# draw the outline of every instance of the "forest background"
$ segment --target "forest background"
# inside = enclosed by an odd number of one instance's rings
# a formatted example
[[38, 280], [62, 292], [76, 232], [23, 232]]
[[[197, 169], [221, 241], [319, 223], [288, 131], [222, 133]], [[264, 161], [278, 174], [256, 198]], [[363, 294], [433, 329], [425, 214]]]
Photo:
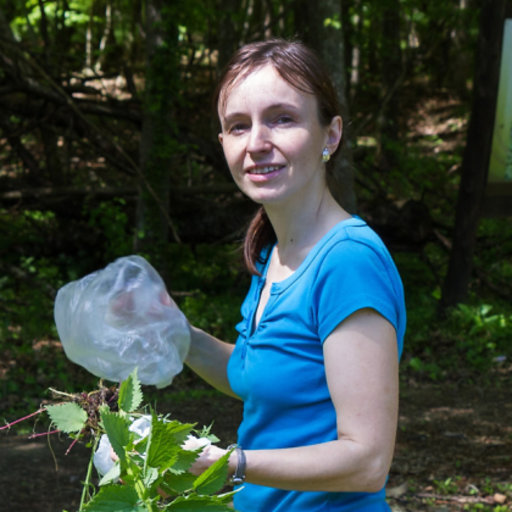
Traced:
[[[504, 18], [512, 16], [511, 0], [349, 0], [310, 2], [303, 0], [145, 0], [28, 0], [21, 2], [0, 1], [0, 414], [7, 421], [37, 410], [49, 387], [73, 392], [94, 387], [97, 380], [65, 357], [53, 322], [53, 301], [59, 287], [107, 265], [118, 257], [136, 253], [145, 256], [162, 274], [173, 296], [191, 322], [231, 342], [248, 279], [241, 265], [239, 246], [254, 207], [233, 185], [217, 140], [217, 124], [210, 100], [219, 71], [233, 51], [245, 42], [271, 37], [299, 38], [317, 49], [331, 71], [340, 95], [346, 127], [343, 152], [332, 185], [339, 201], [374, 227], [389, 245], [405, 283], [409, 320], [402, 367], [403, 413], [396, 468], [396, 510], [440, 509], [509, 511], [512, 500], [512, 431], [509, 387], [512, 383], [512, 222], [506, 187], [491, 196], [486, 183], [497, 90]], [[465, 419], [474, 425], [500, 411], [495, 434], [481, 434], [482, 450], [494, 449], [484, 468], [475, 461], [447, 467], [439, 474], [439, 461], [419, 472], [402, 461], [426, 449], [425, 464], [447, 451], [430, 429], [431, 408], [445, 407], [446, 422], [466, 400]], [[237, 427], [229, 405], [185, 370], [166, 391], [149, 391], [160, 403], [190, 411], [190, 420], [216, 421], [229, 438]], [[24, 485], [18, 480], [19, 495], [43, 497], [53, 500], [33, 483]], [[28, 433], [25, 426], [7, 434], [22, 437]], [[456, 436], [474, 439], [457, 424]], [[17, 496], [15, 487], [8, 487], [9, 496]]]

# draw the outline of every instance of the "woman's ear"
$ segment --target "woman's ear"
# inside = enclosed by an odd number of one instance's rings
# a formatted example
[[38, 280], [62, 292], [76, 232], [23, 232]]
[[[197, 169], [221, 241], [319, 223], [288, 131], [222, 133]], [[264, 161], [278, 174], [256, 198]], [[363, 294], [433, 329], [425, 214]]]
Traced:
[[223, 145], [223, 134], [221, 133], [218, 134], [218, 139], [221, 145]]
[[342, 137], [343, 131], [343, 122], [341, 116], [334, 116], [327, 130], [327, 137], [326, 146], [329, 150], [330, 154], [333, 154], [339, 146]]

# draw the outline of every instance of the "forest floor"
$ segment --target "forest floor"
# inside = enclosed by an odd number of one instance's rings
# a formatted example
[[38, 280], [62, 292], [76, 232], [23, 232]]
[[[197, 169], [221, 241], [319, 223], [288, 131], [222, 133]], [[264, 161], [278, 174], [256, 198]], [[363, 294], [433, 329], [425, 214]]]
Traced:
[[[465, 382], [420, 383], [410, 379], [402, 382], [399, 430], [395, 456], [388, 487], [389, 500], [394, 512], [422, 511], [445, 512], [468, 510], [501, 512], [512, 510], [512, 402], [510, 398], [511, 367], [492, 374], [491, 384], [482, 385]], [[0, 436], [0, 512], [56, 512], [77, 510], [80, 498], [81, 482], [84, 478], [89, 454], [84, 446], [75, 446], [69, 454], [64, 455], [70, 443], [69, 439], [52, 436], [51, 449], [46, 436], [33, 441], [26, 435], [2, 432]], [[241, 416], [241, 405], [236, 401], [214, 393], [180, 392], [178, 400], [171, 401], [165, 398], [158, 406], [159, 412], [172, 411], [175, 418], [185, 422], [197, 422], [200, 427], [214, 422], [212, 430], [226, 445], [234, 441], [236, 428]]]

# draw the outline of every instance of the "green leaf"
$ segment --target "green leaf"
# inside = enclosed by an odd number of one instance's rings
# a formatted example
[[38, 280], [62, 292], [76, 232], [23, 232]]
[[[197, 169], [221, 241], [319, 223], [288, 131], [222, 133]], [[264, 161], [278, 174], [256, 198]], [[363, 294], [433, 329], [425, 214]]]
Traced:
[[180, 449], [176, 461], [168, 469], [175, 474], [180, 474], [189, 470], [189, 469], [197, 458], [199, 453], [202, 451], [202, 448], [197, 450], [188, 450]]
[[144, 486], [149, 489], [153, 483], [159, 478], [159, 473], [157, 469], [155, 468], [149, 467], [145, 469], [143, 479]]
[[220, 440], [215, 434], [211, 433], [211, 428], [212, 430], [213, 422], [211, 425], [205, 426], [199, 431], [197, 431], [197, 437], [199, 438], [203, 438], [203, 437], [207, 438], [210, 442], [214, 444], [220, 442]]
[[81, 431], [85, 424], [88, 417], [86, 412], [77, 404], [73, 402], [67, 402], [67, 403], [55, 405], [47, 406], [46, 409], [50, 417], [52, 422], [57, 428], [65, 433], [76, 433]]
[[127, 485], [109, 485], [111, 486], [102, 487], [98, 493], [83, 509], [84, 512], [141, 512], [147, 509], [137, 503], [139, 499], [135, 489]]
[[220, 491], [226, 483], [228, 472], [228, 461], [231, 451], [228, 451], [225, 455], [220, 458], [197, 478], [194, 483], [194, 488], [199, 495], [210, 495]]
[[175, 512], [200, 512], [204, 511], [213, 512], [233, 512], [233, 508], [229, 504], [234, 493], [230, 493], [222, 496], [199, 496], [194, 494], [187, 496], [182, 496], [175, 499], [165, 510]]
[[125, 460], [125, 448], [130, 441], [133, 435], [129, 430], [130, 422], [129, 418], [124, 417], [117, 413], [113, 413], [106, 410], [102, 409], [100, 413], [101, 419], [107, 435], [114, 451], [119, 458], [123, 461]]
[[131, 412], [136, 410], [142, 402], [143, 398], [140, 381], [137, 376], [137, 368], [135, 368], [125, 381], [122, 382], [119, 389], [118, 407], [125, 412]]
[[185, 424], [175, 421], [166, 422], [153, 415], [151, 430], [151, 438], [147, 455], [147, 465], [153, 467], [158, 468], [161, 472], [177, 463], [180, 455], [184, 450], [181, 449], [181, 445], [194, 427], [194, 424]]
[[182, 473], [178, 474], [170, 472], [165, 473], [165, 479], [161, 486], [164, 491], [171, 495], [176, 494], [182, 494], [187, 491], [192, 490], [194, 482], [197, 477], [190, 473]]

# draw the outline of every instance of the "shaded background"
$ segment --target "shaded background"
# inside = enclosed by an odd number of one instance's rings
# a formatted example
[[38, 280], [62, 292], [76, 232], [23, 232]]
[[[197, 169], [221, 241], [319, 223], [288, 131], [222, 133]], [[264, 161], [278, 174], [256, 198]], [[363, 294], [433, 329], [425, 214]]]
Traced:
[[[53, 322], [53, 300], [59, 287], [130, 253], [142, 254], [157, 268], [190, 321], [231, 342], [248, 279], [241, 265], [239, 246], [254, 207], [234, 187], [217, 141], [217, 124], [210, 100], [218, 73], [228, 57], [242, 43], [272, 36], [299, 37], [317, 50], [332, 73], [341, 99], [346, 127], [344, 145], [332, 185], [338, 201], [367, 220], [388, 243], [404, 280], [410, 318], [402, 367], [402, 413], [396, 464], [392, 474], [397, 510], [441, 510], [445, 508], [502, 512], [510, 507], [510, 407], [506, 392], [511, 383], [512, 287], [512, 228], [508, 201], [486, 198], [487, 165], [493, 128], [503, 19], [511, 14], [510, 0], [452, 0], [444, 3], [415, 0], [364, 0], [308, 2], [304, 0], [190, 0], [131, 2], [121, 0], [0, 2], [0, 418], [8, 422], [38, 409], [51, 387], [71, 392], [95, 387], [96, 380], [64, 357]], [[25, 436], [48, 428], [42, 419], [0, 433], [0, 508], [26, 510], [59, 510], [70, 492], [79, 492], [81, 463], [60, 463], [78, 473], [56, 473], [43, 440], [29, 441]], [[222, 441], [233, 439], [240, 406], [212, 392], [186, 369], [166, 391], [147, 390], [147, 397], [184, 420], [218, 424]], [[493, 499], [495, 494], [506, 496], [504, 504]]]

